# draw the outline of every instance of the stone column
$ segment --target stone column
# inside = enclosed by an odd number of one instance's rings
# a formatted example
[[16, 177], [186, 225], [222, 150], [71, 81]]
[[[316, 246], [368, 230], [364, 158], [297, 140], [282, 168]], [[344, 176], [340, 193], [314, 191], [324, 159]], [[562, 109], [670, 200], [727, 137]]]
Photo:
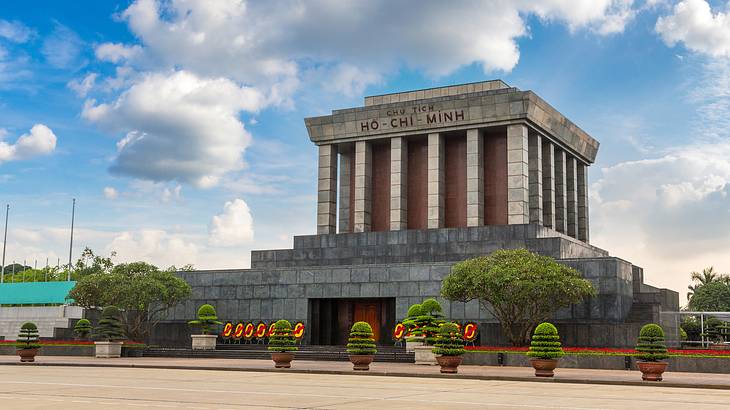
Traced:
[[484, 160], [483, 139], [478, 129], [469, 129], [466, 136], [467, 186], [467, 226], [480, 226], [484, 225]]
[[577, 168], [577, 176], [578, 214], [578, 239], [589, 243], [589, 213], [588, 202], [588, 166], [581, 162], [579, 162]]
[[362, 141], [357, 141], [355, 147], [355, 199], [354, 222], [353, 232], [366, 232], [371, 230], [371, 189], [372, 167], [372, 154], [370, 142]]
[[330, 144], [319, 146], [318, 179], [318, 197], [317, 220], [317, 234], [330, 234], [336, 232], [336, 217], [337, 213], [336, 208], [337, 184], [337, 146]]
[[444, 170], [445, 161], [443, 135], [437, 133], [428, 134], [428, 176], [427, 228], [431, 229], [436, 228], [442, 228], [444, 225], [445, 213]]
[[528, 130], [526, 126], [521, 124], [509, 125], [507, 128], [507, 157], [508, 211], [508, 224], [525, 224], [529, 222], [529, 190], [528, 183], [529, 179], [528, 160]]
[[529, 170], [529, 222], [543, 225], [543, 183], [542, 172], [543, 168], [542, 143], [542, 136], [535, 133], [529, 136], [528, 157], [529, 162], [528, 166]]
[[566, 153], [561, 149], [556, 147], [555, 152], [555, 176], [556, 216], [556, 225], [555, 229], [559, 232], [563, 233], [567, 233], [567, 210], [566, 163]]
[[555, 174], [555, 146], [549, 141], [545, 139], [542, 144], [542, 153], [543, 167], [542, 171], [543, 205], [543, 225], [556, 230], [556, 204], [555, 183], [556, 179]]
[[408, 161], [407, 140], [403, 137], [393, 137], [391, 140], [391, 170], [390, 181], [391, 185], [390, 202], [390, 230], [402, 230], [407, 229], [407, 179]]
[[571, 155], [567, 155], [566, 179], [567, 205], [567, 232], [569, 236], [577, 238], [577, 232], [578, 224], [577, 219], [578, 215], [577, 210], [577, 203], [578, 199], [577, 190], [577, 163], [576, 158]]
[[354, 195], [354, 188], [351, 184], [354, 159], [354, 145], [352, 144], [338, 146], [340, 160], [339, 165], [339, 227], [338, 231], [341, 233], [346, 232], [352, 232], [351, 219], [351, 212], [354, 211], [350, 209], [352, 195]]

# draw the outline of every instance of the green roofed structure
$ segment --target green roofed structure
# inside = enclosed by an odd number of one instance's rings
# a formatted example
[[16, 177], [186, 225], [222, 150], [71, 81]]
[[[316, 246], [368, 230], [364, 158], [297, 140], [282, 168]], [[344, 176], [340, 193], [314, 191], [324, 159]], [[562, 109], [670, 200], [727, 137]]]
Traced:
[[60, 282], [37, 282], [15, 283], [8, 283], [0, 284], [0, 305], [48, 305], [69, 304], [74, 302], [68, 296], [69, 292], [73, 289], [76, 283], [75, 281], [64, 281]]

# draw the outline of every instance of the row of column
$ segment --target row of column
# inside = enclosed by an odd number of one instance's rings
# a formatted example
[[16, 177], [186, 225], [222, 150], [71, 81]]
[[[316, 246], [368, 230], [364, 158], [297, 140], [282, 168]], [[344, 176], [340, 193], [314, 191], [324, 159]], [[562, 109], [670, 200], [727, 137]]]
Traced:
[[[507, 219], [509, 224], [538, 223], [588, 243], [587, 165], [535, 132], [530, 134], [527, 125], [515, 124], [507, 127]], [[358, 141], [351, 145], [343, 145], [340, 157], [340, 232], [367, 232], [371, 227], [372, 150], [369, 141]], [[484, 139], [479, 129], [469, 129], [466, 133], [466, 188], [467, 226], [480, 226], [484, 224]], [[317, 232], [323, 234], [336, 233], [338, 151], [336, 145], [319, 145], [319, 166]], [[427, 138], [427, 228], [440, 228], [444, 226], [445, 200], [444, 169], [444, 135], [439, 133], [430, 133]], [[408, 204], [407, 199], [408, 144], [405, 137], [391, 137], [390, 142], [391, 155], [390, 184], [390, 230], [407, 229]]]

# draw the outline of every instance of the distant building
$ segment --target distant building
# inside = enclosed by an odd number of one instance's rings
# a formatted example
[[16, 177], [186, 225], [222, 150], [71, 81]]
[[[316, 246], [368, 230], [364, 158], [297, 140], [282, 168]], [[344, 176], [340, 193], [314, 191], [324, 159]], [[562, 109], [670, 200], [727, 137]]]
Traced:
[[[678, 293], [644, 284], [642, 269], [589, 244], [588, 166], [593, 163], [600, 144], [531, 91], [522, 91], [497, 80], [367, 97], [363, 107], [335, 110], [330, 115], [304, 119], [311, 139], [319, 148], [317, 235], [295, 236], [293, 249], [252, 251], [251, 269], [183, 272], [179, 274], [193, 286], [193, 298], [176, 309], [155, 336], [159, 343], [186, 344], [188, 331], [184, 322], [194, 316], [197, 305], [212, 302], [223, 320], [250, 322], [269, 321], [282, 318], [305, 322], [307, 344], [345, 344], [347, 330], [355, 320], [370, 321], [381, 344], [389, 344], [392, 326], [405, 315], [409, 305], [439, 295], [442, 278], [448, 274], [453, 263], [502, 248], [526, 248], [578, 269], [598, 289], [598, 296], [558, 313], [555, 320], [567, 345], [632, 346], [639, 327], [648, 322], [658, 322], [661, 310], [678, 310]], [[475, 301], [466, 304], [441, 300], [449, 319], [479, 322], [483, 343], [503, 342], [495, 319]]]

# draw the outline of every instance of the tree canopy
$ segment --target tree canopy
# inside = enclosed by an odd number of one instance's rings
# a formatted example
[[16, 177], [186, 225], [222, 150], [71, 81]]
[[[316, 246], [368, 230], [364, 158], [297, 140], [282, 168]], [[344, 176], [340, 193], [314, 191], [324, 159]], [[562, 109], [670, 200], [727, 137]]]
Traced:
[[528, 342], [530, 333], [537, 324], [547, 320], [559, 309], [580, 302], [586, 297], [596, 295], [590, 282], [584, 279], [578, 271], [569, 267], [558, 263], [552, 258], [538, 255], [523, 249], [517, 250], [499, 250], [486, 257], [480, 257], [457, 263], [442, 284], [441, 294], [448, 300], [466, 302], [477, 300], [500, 321], [503, 331], [513, 345], [523, 345]]
[[110, 266], [103, 260], [96, 261], [92, 256], [89, 264], [85, 266], [86, 274], [80, 278], [70, 294], [77, 304], [86, 308], [99, 308], [105, 306], [114, 305], [122, 309], [122, 318], [128, 337], [140, 341], [146, 341], [152, 329], [165, 316], [166, 311], [191, 295], [191, 288], [184, 280], [175, 275], [173, 269], [161, 270], [153, 265], [143, 262], [124, 263]]
[[689, 302], [689, 308], [693, 311], [730, 311], [730, 284], [720, 280], [715, 280], [696, 288]]

